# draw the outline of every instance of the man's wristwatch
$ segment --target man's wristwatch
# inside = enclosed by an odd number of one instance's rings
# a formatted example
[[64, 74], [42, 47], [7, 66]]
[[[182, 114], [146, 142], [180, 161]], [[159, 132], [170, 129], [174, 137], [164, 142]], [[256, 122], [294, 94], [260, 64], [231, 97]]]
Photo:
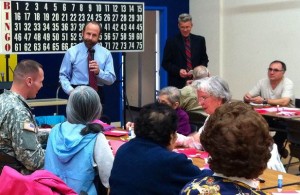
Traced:
[[265, 97], [262, 102], [264, 105], [268, 104], [268, 101]]

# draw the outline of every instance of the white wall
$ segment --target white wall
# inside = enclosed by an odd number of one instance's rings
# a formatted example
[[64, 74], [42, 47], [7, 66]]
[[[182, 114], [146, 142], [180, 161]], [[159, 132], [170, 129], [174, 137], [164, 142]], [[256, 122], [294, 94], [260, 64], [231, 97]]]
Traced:
[[213, 74], [219, 75], [228, 81], [234, 99], [241, 99], [245, 92], [251, 89], [256, 82], [260, 79], [267, 76], [267, 69], [270, 62], [277, 59], [285, 62], [287, 66], [286, 76], [293, 80], [295, 85], [295, 96], [300, 99], [300, 89], [299, 91], [300, 80], [300, 1], [296, 0], [245, 0], [241, 1], [233, 0], [190, 0], [190, 14], [192, 15], [194, 24], [193, 33], [202, 35], [206, 38], [207, 50], [210, 61], [208, 67]]

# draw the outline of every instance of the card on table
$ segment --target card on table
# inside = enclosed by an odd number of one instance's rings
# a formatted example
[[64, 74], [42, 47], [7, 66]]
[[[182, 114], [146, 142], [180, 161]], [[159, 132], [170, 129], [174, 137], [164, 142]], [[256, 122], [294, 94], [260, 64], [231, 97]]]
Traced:
[[203, 159], [208, 158], [209, 154], [208, 153], [204, 151], [200, 151], [194, 148], [176, 148], [178, 149], [174, 149], [173, 151], [179, 153], [185, 154], [187, 157], [191, 158], [198, 157]]

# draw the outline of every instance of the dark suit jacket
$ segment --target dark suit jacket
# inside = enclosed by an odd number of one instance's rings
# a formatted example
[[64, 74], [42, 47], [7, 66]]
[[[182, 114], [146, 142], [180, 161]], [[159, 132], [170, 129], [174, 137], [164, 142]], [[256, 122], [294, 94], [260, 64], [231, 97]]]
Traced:
[[[164, 50], [164, 54], [162, 63], [162, 67], [168, 72], [168, 86], [174, 86], [180, 88], [184, 87], [186, 83], [186, 79], [180, 77], [179, 73], [180, 69], [187, 69], [187, 65], [186, 58], [184, 41], [182, 36], [183, 35], [179, 34], [174, 37], [167, 40]], [[191, 58], [193, 68], [199, 65], [207, 66], [208, 61], [208, 57], [206, 51], [206, 47], [205, 38], [201, 36], [190, 34], [191, 51], [192, 59]]]

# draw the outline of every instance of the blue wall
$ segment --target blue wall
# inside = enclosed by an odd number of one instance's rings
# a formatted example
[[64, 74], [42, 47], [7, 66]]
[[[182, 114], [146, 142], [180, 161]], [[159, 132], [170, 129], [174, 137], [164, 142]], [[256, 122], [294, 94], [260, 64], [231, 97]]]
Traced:
[[[162, 36], [161, 41], [161, 52], [163, 52], [165, 41], [168, 36], [173, 36], [178, 33], [177, 22], [177, 18], [179, 14], [185, 12], [189, 13], [189, 0], [150, 0], [142, 1], [134, 0], [126, 1], [114, 0], [110, 0], [110, 2], [145, 2], [145, 9], [154, 10], [157, 8], [159, 10], [164, 10], [164, 17], [161, 21], [161, 25], [163, 26], [167, 25], [166, 32], [161, 32]], [[59, 70], [64, 54], [36, 54], [34, 55], [18, 55], [18, 61], [25, 59], [33, 59], [39, 62], [43, 65], [45, 74], [44, 86], [40, 91], [37, 96], [37, 98], [55, 98], [57, 88], [59, 84], [58, 79], [58, 74]], [[115, 72], [116, 72], [117, 80], [113, 85], [109, 86], [105, 86], [104, 90], [105, 92], [105, 106], [104, 113], [110, 117], [112, 121], [118, 121], [122, 120], [123, 114], [121, 106], [121, 81], [121, 62], [120, 53], [113, 53]], [[56, 107], [38, 107], [40, 108], [35, 108], [33, 112], [37, 116], [46, 115], [50, 115], [56, 112]], [[65, 114], [65, 106], [59, 106], [59, 114]], [[65, 98], [69, 97], [60, 90], [59, 97], [61, 98]], [[161, 76], [163, 81], [165, 78], [165, 71], [162, 70]], [[161, 84], [163, 86], [165, 82]]]

